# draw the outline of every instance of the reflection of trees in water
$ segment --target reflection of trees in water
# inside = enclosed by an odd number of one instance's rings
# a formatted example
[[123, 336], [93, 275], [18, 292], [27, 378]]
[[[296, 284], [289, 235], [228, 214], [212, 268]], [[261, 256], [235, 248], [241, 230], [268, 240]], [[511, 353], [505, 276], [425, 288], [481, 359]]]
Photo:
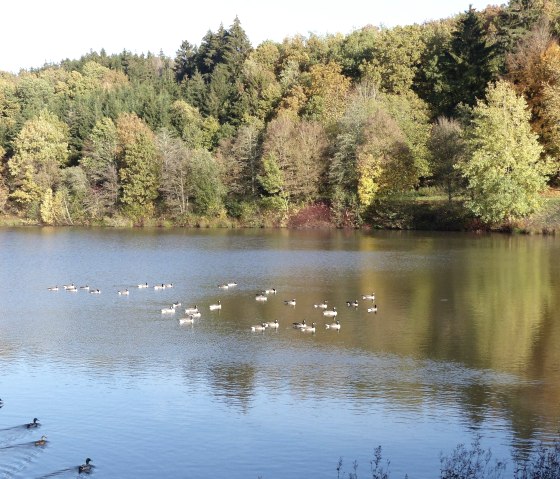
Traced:
[[425, 238], [410, 252], [425, 255], [425, 264], [398, 278], [404, 283], [398, 287], [405, 297], [408, 290], [407, 320], [400, 323], [411, 329], [402, 333], [406, 339], [401, 341], [398, 334], [391, 335], [394, 339], [392, 350], [401, 354], [424, 354], [430, 358], [459, 362], [470, 368], [512, 373], [519, 378], [518, 385], [505, 387], [482, 383], [472, 383], [462, 389], [461, 402], [472, 424], [483, 424], [485, 417], [498, 414], [508, 418], [518, 439], [530, 439], [551, 427], [557, 428], [557, 419], [560, 415], [560, 372], [557, 367], [560, 362], [560, 323], [554, 313], [560, 309], [560, 296], [555, 283], [557, 272], [554, 245], [549, 239], [505, 236], [457, 237], [452, 235], [448, 238], [436, 236]]
[[223, 364], [218, 363], [208, 367], [208, 379], [211, 386], [211, 390], [214, 395], [225, 402], [226, 405], [240, 408], [243, 412], [247, 412], [250, 407], [250, 403], [254, 393], [256, 369], [253, 365], [247, 363]]
[[[558, 246], [553, 238], [497, 235], [433, 234], [389, 232], [359, 238], [360, 251], [375, 253], [365, 257], [357, 287], [363, 291], [375, 290], [380, 309], [373, 327], [353, 331], [355, 346], [375, 352], [386, 352], [406, 357], [458, 363], [473, 371], [493, 371], [513, 374], [517, 380], [508, 384], [497, 383], [485, 375], [450, 385], [454, 390], [451, 396], [459, 404], [472, 427], [484, 427], [484, 422], [498, 416], [510, 422], [518, 443], [546, 435], [552, 439], [557, 431], [560, 414], [560, 324], [557, 312], [560, 306]], [[432, 389], [429, 381], [412, 392], [425, 400], [430, 399]], [[356, 391], [367, 391], [369, 386], [358, 381]], [[388, 267], [385, 263], [389, 257], [392, 261]], [[432, 391], [438, 396], [438, 386]]]

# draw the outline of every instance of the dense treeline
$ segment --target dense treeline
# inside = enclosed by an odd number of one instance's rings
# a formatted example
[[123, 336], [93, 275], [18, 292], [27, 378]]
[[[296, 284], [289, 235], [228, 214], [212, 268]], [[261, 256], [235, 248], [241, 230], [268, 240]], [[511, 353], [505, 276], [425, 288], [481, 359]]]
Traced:
[[237, 221], [246, 225], [283, 224], [292, 213], [313, 205], [327, 205], [333, 224], [357, 226], [374, 218], [377, 209], [422, 187], [431, 187], [487, 224], [510, 222], [538, 210], [543, 189], [557, 183], [560, 166], [560, 0], [510, 0], [508, 5], [468, 11], [450, 19], [389, 29], [368, 26], [349, 34], [287, 38], [281, 43], [267, 41], [253, 48], [237, 17], [230, 27], [208, 32], [197, 46], [183, 41], [174, 60], [163, 55], [93, 52], [82, 57], [14, 75], [0, 72], [0, 211], [46, 224], [143, 224], [166, 220], [178, 224]]

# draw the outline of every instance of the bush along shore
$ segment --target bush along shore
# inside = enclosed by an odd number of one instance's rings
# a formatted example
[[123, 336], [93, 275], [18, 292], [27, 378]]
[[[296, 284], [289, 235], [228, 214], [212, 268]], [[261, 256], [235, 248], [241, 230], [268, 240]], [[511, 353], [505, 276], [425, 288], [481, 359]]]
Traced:
[[[440, 454], [440, 474], [432, 477], [442, 479], [560, 479], [560, 443], [558, 439], [550, 446], [539, 445], [528, 457], [515, 459], [510, 462], [494, 458], [491, 449], [484, 449], [480, 443], [480, 437], [475, 437], [470, 445], [460, 444], [448, 455]], [[382, 459], [382, 449], [379, 445], [374, 451], [373, 456], [365, 468], [355, 461], [350, 465], [348, 471], [342, 458], [340, 458], [336, 466], [337, 479], [357, 479], [361, 477], [375, 479], [390, 479], [390, 461]], [[407, 473], [405, 479], [409, 477]]]
[[244, 205], [238, 216], [230, 216], [225, 213], [211, 217], [191, 214], [180, 217], [155, 217], [138, 222], [121, 215], [108, 216], [98, 219], [84, 218], [47, 223], [13, 214], [0, 214], [0, 226], [91, 226], [117, 228], [150, 227], [170, 228], [175, 227], [198, 228], [278, 228], [301, 229], [347, 229], [370, 230], [403, 230], [495, 232], [554, 235], [560, 228], [560, 201], [553, 199], [545, 199], [542, 210], [525, 218], [506, 223], [492, 224], [484, 223], [458, 202], [426, 200], [420, 198], [416, 200], [407, 199], [378, 201], [362, 214], [349, 210], [337, 215], [328, 204], [322, 203], [299, 207], [293, 207], [286, 211], [280, 213], [261, 208], [257, 205]]

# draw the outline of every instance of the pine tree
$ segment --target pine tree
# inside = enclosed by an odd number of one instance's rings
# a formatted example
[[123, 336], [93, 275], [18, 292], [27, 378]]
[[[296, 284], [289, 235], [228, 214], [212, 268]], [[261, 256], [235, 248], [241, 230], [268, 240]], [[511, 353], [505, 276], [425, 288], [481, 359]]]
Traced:
[[477, 99], [482, 99], [488, 84], [495, 76], [495, 67], [493, 63], [494, 53], [494, 48], [488, 45], [481, 22], [475, 10], [471, 7], [460, 19], [451, 40], [450, 49], [444, 59], [442, 69], [447, 82], [444, 93], [443, 113], [451, 117], [460, 103], [471, 106], [475, 104]]
[[176, 53], [173, 69], [177, 83], [181, 83], [184, 78], [191, 78], [196, 70], [195, 60], [197, 55], [197, 48], [185, 40], [182, 43], [179, 49]]

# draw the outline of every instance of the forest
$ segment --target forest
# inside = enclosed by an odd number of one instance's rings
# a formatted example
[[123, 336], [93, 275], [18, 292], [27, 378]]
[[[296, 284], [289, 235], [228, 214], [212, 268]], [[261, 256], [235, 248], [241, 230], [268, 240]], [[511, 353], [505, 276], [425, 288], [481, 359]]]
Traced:
[[507, 4], [465, 11], [451, 18], [391, 28], [367, 25], [348, 34], [299, 36], [252, 45], [238, 17], [228, 26], [208, 31], [197, 46], [183, 41], [173, 58], [148, 52], [144, 54], [95, 52], [13, 74], [0, 71], [0, 216], [25, 224], [133, 226], [152, 225], [210, 226], [251, 226], [411, 227], [410, 215], [421, 213], [424, 228], [455, 228], [507, 227], [538, 213], [560, 182], [560, 0], [510, 0]]

